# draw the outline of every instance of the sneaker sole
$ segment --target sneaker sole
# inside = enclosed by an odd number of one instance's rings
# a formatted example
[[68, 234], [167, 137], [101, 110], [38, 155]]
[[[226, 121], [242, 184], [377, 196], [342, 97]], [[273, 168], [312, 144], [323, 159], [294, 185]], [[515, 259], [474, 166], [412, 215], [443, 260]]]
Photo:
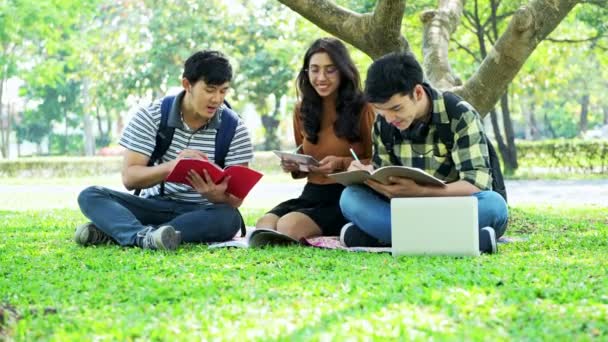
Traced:
[[89, 224], [88, 223], [77, 227], [75, 232], [74, 241], [78, 244], [86, 247], [89, 236], [89, 232], [90, 232], [88, 228]]
[[497, 252], [497, 242], [495, 232], [493, 229], [486, 229], [484, 228], [483, 230], [488, 232], [488, 233], [490, 236], [491, 249], [492, 249], [490, 254], [496, 254]]
[[489, 232], [491, 238], [492, 254], [496, 254], [497, 252], [497, 244], [495, 232], [493, 229], [490, 229]]
[[348, 247], [350, 246], [347, 246], [344, 239], [345, 235], [345, 234], [348, 229], [349, 228], [355, 224], [350, 223], [350, 225], [349, 226], [345, 228], [343, 227], [340, 232], [340, 236], [339, 239], [340, 243], [344, 246]]
[[181, 237], [177, 233], [173, 227], [161, 227], [162, 231], [161, 231], [160, 235], [155, 236], [155, 242], [158, 249], [165, 250], [176, 250], [180, 243]]

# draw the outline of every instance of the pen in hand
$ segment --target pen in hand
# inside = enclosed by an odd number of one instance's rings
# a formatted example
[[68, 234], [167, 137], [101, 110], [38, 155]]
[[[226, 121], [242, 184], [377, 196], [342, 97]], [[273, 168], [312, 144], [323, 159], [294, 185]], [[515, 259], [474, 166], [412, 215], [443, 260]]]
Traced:
[[352, 148], [349, 149], [349, 150], [355, 161], [360, 162], [360, 161], [356, 154]]
[[372, 166], [362, 164], [361, 162], [352, 148], [350, 148], [350, 152], [354, 159], [354, 160], [347, 169], [347, 171], [361, 170], [365, 170], [369, 172], [370, 172], [374, 169], [370, 167]]

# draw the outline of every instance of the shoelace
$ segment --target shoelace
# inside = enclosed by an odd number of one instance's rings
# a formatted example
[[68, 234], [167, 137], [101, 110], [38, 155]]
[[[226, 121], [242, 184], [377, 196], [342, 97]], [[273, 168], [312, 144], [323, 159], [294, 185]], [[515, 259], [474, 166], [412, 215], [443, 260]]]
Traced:
[[141, 239], [140, 241], [141, 241], [140, 245], [143, 249], [144, 248], [156, 249], [156, 245], [153, 239], [153, 237], [151, 233], [154, 231], [154, 227], [146, 227], [146, 228], [138, 232], [137, 235], [138, 240]]
[[93, 228], [89, 229], [89, 234], [91, 234], [90, 243], [94, 244], [99, 243], [105, 243], [110, 241], [110, 236], [106, 234], [97, 228], [95, 227], [91, 227]]

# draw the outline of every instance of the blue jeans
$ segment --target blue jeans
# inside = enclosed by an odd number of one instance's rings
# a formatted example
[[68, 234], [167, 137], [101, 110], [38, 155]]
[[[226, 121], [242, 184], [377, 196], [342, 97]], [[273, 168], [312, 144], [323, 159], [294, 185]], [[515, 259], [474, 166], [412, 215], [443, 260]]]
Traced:
[[[390, 201], [385, 197], [366, 186], [356, 185], [352, 186], [348, 186], [343, 192], [340, 199], [340, 207], [346, 219], [354, 224], [369, 235], [385, 243], [391, 243], [391, 224]], [[508, 209], [505, 201], [499, 194], [493, 191], [481, 191], [472, 195], [478, 198], [478, 218], [479, 228], [490, 226], [494, 228], [497, 238], [503, 235], [506, 229], [508, 217]]]
[[241, 219], [238, 210], [226, 204], [219, 204], [206, 206], [194, 203], [182, 202], [160, 197], [144, 198], [127, 193], [112, 190], [97, 186], [92, 186], [83, 190], [78, 197], [79, 206], [84, 215], [92, 221], [95, 226], [110, 236], [118, 243], [123, 246], [133, 246], [138, 232], [143, 230], [148, 226], [158, 226], [166, 224], [173, 226], [177, 231], [181, 231], [183, 242], [215, 242], [231, 240], [240, 228]]

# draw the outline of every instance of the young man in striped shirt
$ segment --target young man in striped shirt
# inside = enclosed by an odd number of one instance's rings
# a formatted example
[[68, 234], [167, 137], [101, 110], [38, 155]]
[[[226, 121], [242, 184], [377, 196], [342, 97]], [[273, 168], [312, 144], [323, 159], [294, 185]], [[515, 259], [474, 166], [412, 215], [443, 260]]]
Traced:
[[[125, 129], [118, 144], [126, 148], [122, 172], [122, 182], [128, 190], [144, 189], [141, 197], [96, 186], [90, 187], [82, 191], [78, 198], [79, 205], [83, 213], [91, 222], [78, 226], [74, 240], [81, 245], [99, 244], [112, 241], [124, 246], [135, 246], [148, 249], [175, 250], [181, 242], [213, 242], [230, 240], [240, 228], [241, 218], [237, 209], [243, 201], [225, 192], [228, 180], [215, 185], [207, 175], [200, 176], [192, 171], [189, 180], [193, 187], [176, 183], [164, 183], [164, 195], [160, 195], [161, 184], [179, 160], [184, 158], [207, 159], [215, 161], [215, 137], [225, 109], [224, 99], [229, 88], [233, 70], [226, 57], [219, 51], [198, 51], [186, 60], [182, 80], [183, 91], [176, 96], [170, 109], [167, 124], [174, 129], [174, 135], [167, 151], [156, 165], [146, 166], [156, 145], [156, 137], [161, 121], [161, 99], [146, 107], [139, 108]], [[254, 155], [249, 133], [242, 121], [239, 120], [225, 159], [225, 165], [248, 165]]]
[[[480, 252], [496, 253], [496, 239], [504, 233], [507, 224], [508, 212], [506, 202], [498, 193], [493, 191], [488, 147], [480, 116], [472, 106], [458, 97], [457, 107], [447, 108], [443, 97], [456, 95], [438, 90], [423, 81], [423, 70], [412, 53], [399, 52], [389, 54], [375, 61], [369, 68], [365, 85], [366, 96], [378, 115], [372, 133], [373, 149], [372, 165], [366, 165], [365, 161], [352, 163], [349, 169], [366, 169], [371, 171], [375, 168], [390, 165], [401, 165], [420, 168], [447, 183], [446, 187], [424, 186], [405, 178], [393, 177], [392, 184], [386, 185], [370, 180], [366, 182], [367, 186], [348, 186], [341, 195], [340, 205], [344, 215], [351, 222], [342, 228], [341, 241], [348, 246], [389, 246], [391, 242], [390, 198], [404, 197], [476, 196], [478, 201]], [[392, 143], [383, 142], [383, 129], [391, 131]], [[443, 141], [441, 132], [449, 131], [449, 142]]]

